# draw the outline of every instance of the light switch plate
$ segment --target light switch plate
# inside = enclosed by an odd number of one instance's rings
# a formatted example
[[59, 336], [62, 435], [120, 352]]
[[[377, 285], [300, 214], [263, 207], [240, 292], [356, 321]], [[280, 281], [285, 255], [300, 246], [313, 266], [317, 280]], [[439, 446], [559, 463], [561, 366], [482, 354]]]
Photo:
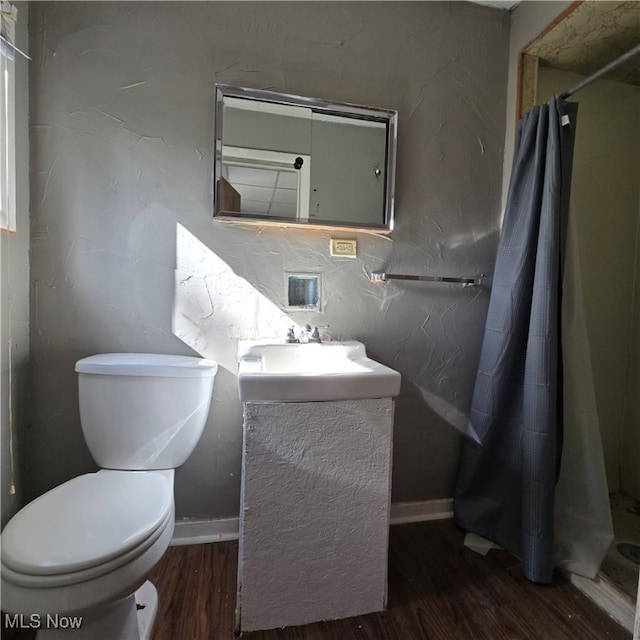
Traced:
[[357, 254], [357, 241], [354, 239], [343, 239], [331, 238], [330, 245], [330, 255], [333, 256], [356, 258]]

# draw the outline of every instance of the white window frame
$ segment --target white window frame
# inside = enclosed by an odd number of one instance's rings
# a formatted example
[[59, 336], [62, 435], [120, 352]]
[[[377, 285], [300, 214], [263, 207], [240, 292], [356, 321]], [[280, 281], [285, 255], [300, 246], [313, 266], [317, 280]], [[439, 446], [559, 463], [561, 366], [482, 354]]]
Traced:
[[3, 1], [0, 6], [2, 11], [1, 15], [3, 40], [8, 40], [9, 44], [5, 41], [0, 51], [0, 230], [4, 231], [15, 232], [16, 228], [16, 151], [15, 128], [15, 52], [9, 55], [10, 47], [15, 41], [15, 21], [17, 13], [9, 2]]

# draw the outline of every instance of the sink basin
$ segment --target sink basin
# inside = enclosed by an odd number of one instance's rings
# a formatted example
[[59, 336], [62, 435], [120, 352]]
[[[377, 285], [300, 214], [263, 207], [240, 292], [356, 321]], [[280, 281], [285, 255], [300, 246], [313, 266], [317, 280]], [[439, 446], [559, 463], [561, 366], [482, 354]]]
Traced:
[[286, 402], [302, 402], [393, 397], [399, 394], [401, 377], [399, 373], [367, 357], [364, 344], [356, 341], [297, 344], [241, 341], [239, 345], [239, 393], [241, 401]]

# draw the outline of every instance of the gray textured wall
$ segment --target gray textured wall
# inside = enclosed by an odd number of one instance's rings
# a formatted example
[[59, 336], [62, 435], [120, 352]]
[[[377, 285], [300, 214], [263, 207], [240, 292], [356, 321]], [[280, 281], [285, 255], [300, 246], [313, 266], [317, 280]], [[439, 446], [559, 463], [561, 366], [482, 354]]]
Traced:
[[[16, 228], [14, 233], [0, 233], [0, 325], [1, 357], [0, 389], [1, 451], [1, 511], [2, 527], [22, 505], [25, 499], [26, 455], [25, 441], [29, 422], [29, 396], [28, 391], [29, 369], [29, 186], [28, 95], [28, 62], [18, 54], [15, 62], [16, 118], [15, 123], [16, 157]], [[16, 26], [16, 45], [24, 52], [28, 52], [28, 6], [26, 2], [12, 2], [18, 10], [18, 20]]]
[[[396, 406], [392, 498], [397, 501], [450, 497], [459, 443], [456, 429], [468, 411], [488, 300], [487, 289], [408, 283], [370, 284], [366, 274], [372, 270], [461, 275], [492, 272], [499, 222], [509, 34], [509, 13], [462, 2], [110, 3], [31, 3], [31, 56], [32, 367], [33, 422], [30, 434], [31, 496], [94, 467], [80, 432], [74, 362], [86, 354], [117, 350], [192, 353], [192, 348], [221, 362], [209, 422], [196, 452], [176, 476], [177, 516], [199, 517], [238, 515], [242, 409], [237, 398], [234, 353], [238, 338], [280, 331], [289, 321], [277, 308], [283, 301], [285, 271], [311, 271], [323, 274], [323, 313], [296, 312], [295, 321], [326, 325], [333, 339], [362, 339], [373, 357], [401, 372], [404, 385]], [[357, 260], [329, 257], [330, 232], [232, 225], [213, 221], [210, 207], [213, 83], [223, 82], [399, 110], [396, 227], [392, 240], [360, 233]]]

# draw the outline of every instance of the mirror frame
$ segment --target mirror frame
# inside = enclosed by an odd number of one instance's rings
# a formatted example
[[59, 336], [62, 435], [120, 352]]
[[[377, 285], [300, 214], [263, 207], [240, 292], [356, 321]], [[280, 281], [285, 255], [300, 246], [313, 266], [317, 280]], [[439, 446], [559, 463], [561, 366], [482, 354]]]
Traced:
[[[395, 186], [398, 111], [340, 102], [333, 102], [321, 99], [217, 83], [215, 83], [215, 96], [214, 134], [215, 138], [213, 177], [213, 205], [214, 219], [228, 222], [270, 224], [303, 228], [332, 228], [342, 230], [371, 232], [382, 234], [391, 234], [394, 224]], [[265, 102], [309, 108], [313, 111], [359, 119], [380, 121], [386, 123], [386, 156], [385, 160], [386, 176], [384, 206], [384, 220], [381, 224], [319, 220], [301, 220], [288, 217], [262, 216], [255, 214], [243, 214], [218, 209], [221, 198], [218, 193], [218, 181], [222, 174], [222, 153], [223, 101], [225, 97], [233, 97]]]

